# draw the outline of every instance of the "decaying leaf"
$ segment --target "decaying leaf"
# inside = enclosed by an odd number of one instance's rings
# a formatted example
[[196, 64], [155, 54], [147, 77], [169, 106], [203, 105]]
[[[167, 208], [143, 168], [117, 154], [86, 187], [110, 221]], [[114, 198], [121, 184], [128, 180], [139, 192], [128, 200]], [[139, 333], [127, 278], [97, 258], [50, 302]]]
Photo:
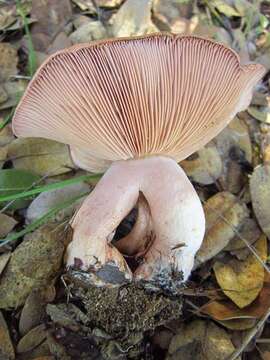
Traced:
[[5, 253], [0, 255], [0, 275], [1, 275], [7, 264], [11, 256], [11, 253], [9, 252]]
[[219, 179], [219, 181], [224, 189], [236, 194], [242, 189], [243, 185], [246, 181], [245, 174], [242, 167], [244, 164], [252, 162], [252, 147], [248, 129], [244, 121], [236, 117], [213, 141], [216, 145], [222, 159], [223, 171]]
[[11, 76], [15, 76], [17, 73], [17, 64], [18, 62], [17, 51], [12, 45], [8, 43], [0, 42], [0, 55], [1, 53], [0, 62], [0, 83], [3, 82], [7, 81]]
[[112, 35], [115, 37], [125, 37], [135, 35], [141, 35], [153, 32], [157, 32], [158, 30], [152, 22], [151, 19], [151, 0], [140, 0], [142, 1], [127, 0], [121, 7], [117, 13], [113, 16], [112, 21]]
[[83, 24], [76, 30], [69, 37], [73, 44], [81, 43], [85, 43], [89, 42], [93, 40], [99, 40], [105, 38], [107, 35], [106, 29], [100, 21], [87, 21], [89, 22]]
[[189, 177], [190, 177], [196, 182], [203, 185], [208, 185], [214, 183], [221, 174], [222, 170], [222, 161], [220, 156], [215, 146], [208, 146], [198, 151], [197, 154], [198, 157], [193, 160], [185, 160], [180, 163], [181, 166]]
[[[244, 248], [246, 249], [247, 247], [246, 242], [251, 245], [255, 242], [257, 241], [261, 234], [261, 231], [255, 220], [251, 218], [248, 218], [243, 222], [241, 227], [239, 228], [238, 233], [231, 239], [229, 243], [224, 250], [228, 251], [232, 251], [239, 250]], [[241, 240], [245, 238], [245, 241]], [[240, 236], [237, 235], [239, 234]]]
[[4, 273], [0, 279], [0, 308], [10, 308], [17, 307], [23, 304], [29, 294], [34, 290], [46, 286], [51, 283], [60, 268], [65, 247], [66, 235], [62, 227], [52, 224], [47, 224], [32, 233], [25, 236], [24, 240], [16, 249], [13, 253]]
[[196, 320], [186, 325], [182, 325], [178, 331], [177, 335], [172, 338], [169, 348], [166, 360], [177, 360], [181, 359], [190, 360], [217, 360], [228, 359], [229, 357], [235, 349], [227, 332], [213, 323], [208, 321]]
[[[41, 321], [45, 316], [45, 306], [46, 302], [54, 300], [55, 293], [55, 289], [52, 285], [51, 287], [41, 289], [40, 291], [32, 291], [26, 300], [22, 310], [19, 322], [19, 330], [21, 335], [25, 335], [33, 328], [41, 323]], [[53, 294], [48, 298], [47, 291], [49, 288]]]
[[210, 315], [213, 319], [222, 321], [226, 320], [245, 319], [258, 319], [262, 317], [267, 311], [270, 305], [270, 275], [266, 273], [262, 290], [260, 292], [258, 297], [248, 306], [243, 309], [241, 309], [229, 300], [219, 301], [212, 301], [203, 306], [200, 310], [204, 313]]
[[7, 325], [1, 311], [0, 312], [0, 357], [5, 359], [9, 359], [11, 360], [15, 359], [15, 355], [12, 342], [11, 341]]
[[[11, 127], [8, 125], [1, 129], [0, 132], [0, 146], [4, 146], [8, 144], [13, 140], [14, 140], [14, 135], [13, 135]], [[0, 124], [1, 122], [2, 124], [3, 120], [0, 116]]]
[[[262, 289], [264, 281], [264, 268], [260, 261], [251, 253], [245, 261], [241, 261], [234, 259], [225, 264], [217, 261], [214, 265], [214, 270], [216, 278], [225, 295], [229, 297], [239, 308], [244, 308], [254, 301]], [[261, 235], [255, 246], [256, 251], [262, 262], [265, 262], [267, 257], [267, 240], [265, 235]]]
[[196, 256], [196, 261], [197, 265], [205, 262], [213, 257], [226, 247], [231, 240], [235, 237], [235, 229], [239, 229], [243, 222], [248, 218], [249, 214], [248, 210], [245, 204], [243, 204], [232, 194], [228, 192], [221, 192], [208, 199], [204, 207], [206, 222], [206, 230], [204, 239], [201, 247]]
[[21, 138], [14, 141], [8, 145], [8, 156], [12, 161], [15, 168], [18, 169], [30, 170], [35, 173], [44, 176], [44, 175], [51, 176], [62, 174], [70, 171], [74, 166], [74, 165], [70, 157], [68, 146], [51, 140], [36, 138]]
[[253, 210], [254, 210], [256, 217], [262, 229], [267, 236], [270, 237], [270, 165], [262, 165], [255, 168], [255, 169], [250, 179], [250, 190]]
[[95, 0], [97, 6], [100, 7], [109, 8], [113, 8], [117, 6], [121, 5], [121, 3], [125, 0]]
[[251, 106], [247, 110], [249, 114], [257, 120], [259, 120], [261, 122], [268, 124], [270, 124], [270, 113], [269, 109], [266, 109], [266, 111], [260, 111], [258, 108]]
[[69, 0], [45, 0], [41, 1], [32, 1], [33, 6], [32, 7], [31, 16], [37, 20], [35, 24], [32, 25], [31, 30], [32, 40], [34, 44], [35, 50], [45, 52], [55, 37], [67, 24], [71, 20], [72, 16], [72, 11], [71, 4]]
[[0, 213], [0, 238], [4, 238], [14, 227], [17, 223], [17, 221], [13, 218], [12, 217], [5, 214], [4, 213]]
[[37, 326], [31, 330], [23, 337], [22, 337], [17, 346], [17, 353], [23, 353], [31, 350], [36, 347], [40, 344], [47, 338], [46, 326], [43, 324]]
[[[26, 216], [27, 222], [32, 222], [36, 220], [47, 213], [51, 209], [60, 204], [73, 198], [90, 191], [89, 185], [82, 183], [77, 183], [64, 188], [42, 193], [35, 198], [30, 205], [27, 210]], [[54, 218], [51, 218], [51, 221], [61, 221], [65, 218], [72, 215], [75, 209], [84, 200], [80, 199], [71, 205], [56, 214]]]
[[96, 9], [94, 4], [92, 0], [72, 0], [72, 2], [78, 6], [81, 10], [90, 14], [96, 14]]

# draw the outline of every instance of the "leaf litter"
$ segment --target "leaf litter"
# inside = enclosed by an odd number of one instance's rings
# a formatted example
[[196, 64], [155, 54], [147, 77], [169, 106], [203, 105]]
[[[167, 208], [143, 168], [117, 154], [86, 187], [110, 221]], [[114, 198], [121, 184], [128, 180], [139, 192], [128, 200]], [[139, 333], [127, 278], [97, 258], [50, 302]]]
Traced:
[[[266, 345], [270, 335], [270, 328], [267, 320], [270, 306], [268, 254], [270, 187], [269, 172], [270, 156], [270, 104], [269, 100], [270, 40], [269, 36], [270, 6], [268, 1], [224, 0], [207, 1], [169, 0], [49, 0], [43, 1], [0, 1], [0, 269], [0, 358], [28, 360], [77, 359], [222, 359], [266, 359], [270, 352]], [[193, 274], [182, 292], [172, 297], [129, 285], [117, 290], [97, 288], [71, 277], [64, 269], [63, 260], [65, 248], [71, 236], [68, 224], [81, 200], [97, 182], [98, 176], [84, 175], [73, 165], [67, 146], [43, 139], [15, 139], [9, 124], [16, 106], [37, 66], [51, 54], [69, 45], [105, 38], [146, 34], [159, 31], [166, 31], [210, 37], [236, 49], [244, 62], [256, 61], [264, 65], [268, 72], [263, 81], [256, 89], [250, 106], [246, 112], [240, 114], [209, 144], [181, 164], [196, 187], [203, 203], [206, 214], [206, 234], [202, 247], [198, 253]], [[132, 213], [120, 226], [119, 233], [128, 233], [134, 222]]]

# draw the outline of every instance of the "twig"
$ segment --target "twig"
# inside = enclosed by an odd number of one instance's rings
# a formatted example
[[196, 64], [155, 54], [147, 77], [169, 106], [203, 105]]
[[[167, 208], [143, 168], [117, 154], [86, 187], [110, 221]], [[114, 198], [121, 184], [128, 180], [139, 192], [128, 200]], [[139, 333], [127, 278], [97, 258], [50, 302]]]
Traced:
[[234, 360], [238, 358], [242, 353], [254, 337], [263, 326], [267, 320], [270, 315], [270, 307], [262, 319], [258, 321], [254, 328], [251, 329], [247, 334], [243, 341], [243, 342], [240, 347], [233, 352], [227, 360]]

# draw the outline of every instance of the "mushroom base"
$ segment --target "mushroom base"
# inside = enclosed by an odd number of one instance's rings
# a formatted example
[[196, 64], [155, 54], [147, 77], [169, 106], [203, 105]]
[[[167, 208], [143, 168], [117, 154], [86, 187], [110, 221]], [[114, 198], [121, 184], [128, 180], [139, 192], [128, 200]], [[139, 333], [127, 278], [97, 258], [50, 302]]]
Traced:
[[[91, 282], [101, 286], [106, 284], [118, 285], [133, 279], [145, 281], [166, 289], [171, 289], [187, 280], [192, 270], [195, 255], [202, 242], [205, 229], [205, 220], [202, 206], [199, 197], [184, 172], [174, 160], [164, 157], [156, 156], [143, 159], [114, 162], [92, 192], [86, 199], [71, 223], [73, 230], [73, 239], [67, 248], [66, 259], [67, 265], [88, 272]], [[111, 241], [116, 228], [136, 204], [138, 200], [138, 217], [134, 227], [128, 235], [112, 245]], [[133, 274], [129, 268], [123, 256], [130, 256], [140, 259], [140, 264]]]

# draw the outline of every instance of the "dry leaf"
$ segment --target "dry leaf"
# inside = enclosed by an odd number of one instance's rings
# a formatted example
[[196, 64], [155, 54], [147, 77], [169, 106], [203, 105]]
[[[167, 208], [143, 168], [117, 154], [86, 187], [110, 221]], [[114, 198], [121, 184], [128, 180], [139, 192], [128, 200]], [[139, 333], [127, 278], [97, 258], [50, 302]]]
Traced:
[[11, 256], [11, 253], [9, 252], [5, 253], [0, 255], [0, 275], [1, 275], [7, 264]]
[[95, 2], [98, 7], [111, 8], [117, 7], [117, 6], [121, 5], [121, 2], [122, 4], [124, 0], [95, 0]]
[[91, 42], [89, 41], [95, 40], [99, 40], [105, 38], [107, 35], [106, 29], [100, 21], [87, 21], [89, 22], [83, 24], [76, 30], [71, 34], [69, 38], [73, 44]]
[[[13, 140], [14, 140], [14, 136], [12, 132], [11, 126], [7, 125], [1, 130], [0, 131], [0, 146], [4, 146], [8, 144]], [[2, 124], [3, 120], [0, 116], [0, 124], [1, 122]]]
[[245, 123], [245, 122], [236, 117], [213, 141], [216, 145], [222, 159], [223, 167], [223, 171], [219, 179], [223, 189], [227, 190], [238, 195], [246, 181], [245, 175], [242, 166], [252, 162], [252, 147], [248, 128]]
[[[251, 245], [255, 242], [257, 241], [261, 234], [261, 231], [255, 220], [251, 218], [249, 218], [244, 221], [238, 232], [240, 236], [236, 234], [232, 240], [231, 238], [231, 240], [224, 250], [228, 251], [232, 251], [239, 250], [245, 248], [246, 250], [247, 246], [245, 242]], [[243, 238], [247, 241], [243, 241], [241, 238]]]
[[90, 14], [96, 14], [96, 9], [92, 0], [72, 0], [72, 2], [78, 6], [83, 12], [86, 12]]
[[[247, 306], [255, 300], [263, 287], [264, 279], [264, 267], [254, 255], [250, 254], [246, 260], [240, 261], [233, 259], [226, 264], [217, 261], [214, 265], [214, 270], [217, 281], [225, 294], [227, 296], [240, 308]], [[264, 234], [260, 238], [256, 243], [255, 248], [258, 255], [263, 262], [265, 262], [267, 258], [267, 240]]]
[[36, 326], [41, 323], [41, 321], [45, 316], [45, 303], [43, 298], [39, 291], [34, 291], [30, 293], [30, 294], [27, 298], [24, 305], [22, 310], [21, 313], [19, 324], [19, 330], [21, 335], [23, 335], [27, 334], [30, 330]]
[[8, 81], [3, 84], [3, 86], [6, 92], [8, 97], [6, 101], [0, 105], [0, 110], [9, 109], [9, 108], [17, 105], [19, 100], [24, 92], [28, 84], [28, 81], [21, 79], [20, 80]]
[[204, 148], [203, 148], [196, 153], [198, 157], [193, 160], [185, 160], [180, 163], [181, 166], [189, 177], [190, 177], [196, 182], [203, 185], [208, 185], [214, 183], [221, 174], [222, 170], [222, 161], [220, 156], [215, 146], [209, 146]]
[[14, 141], [8, 145], [8, 156], [12, 161], [15, 168], [18, 169], [30, 170], [35, 173], [43, 176], [44, 175], [52, 176], [62, 174], [70, 171], [74, 166], [70, 157], [69, 150], [66, 145], [54, 141], [38, 138], [21, 138]]
[[[31, 203], [27, 210], [26, 215], [27, 222], [32, 222], [36, 220], [45, 214], [51, 209], [56, 206], [72, 198], [80, 195], [90, 191], [89, 185], [82, 183], [77, 183], [79, 184], [74, 184], [61, 189], [57, 189], [39, 194]], [[72, 215], [75, 209], [84, 199], [79, 199], [71, 205], [56, 214], [50, 221], [61, 221], [65, 218]]]
[[67, 234], [63, 231], [63, 227], [57, 226], [54, 224], [47, 224], [32, 233], [25, 236], [23, 241], [12, 254], [11, 258], [0, 280], [0, 308], [8, 308], [17, 307], [23, 304], [28, 296], [34, 289], [38, 289], [48, 285], [56, 275], [60, 268], [62, 263], [62, 259], [67, 239]]
[[72, 16], [72, 9], [71, 4], [69, 0], [45, 0], [41, 1], [32, 1], [32, 7], [31, 16], [37, 20], [31, 27], [31, 36], [35, 49], [42, 52], [46, 52], [47, 49], [54, 39], [57, 34], [62, 31], [66, 24], [71, 20]]
[[0, 356], [3, 355], [4, 359], [8, 359], [11, 360], [15, 359], [15, 355], [12, 343], [10, 337], [7, 325], [5, 320], [3, 316], [1, 310], [0, 312]]
[[0, 55], [1, 53], [0, 62], [0, 82], [4, 82], [8, 80], [11, 76], [15, 76], [18, 72], [17, 67], [18, 59], [17, 55], [17, 51], [13, 46], [8, 43], [0, 42]]
[[265, 273], [265, 278], [263, 287], [258, 296], [253, 303], [243, 309], [239, 309], [236, 305], [229, 300], [219, 301], [213, 301], [206, 304], [199, 310], [202, 312], [210, 316], [217, 321], [221, 321], [224, 326], [231, 329], [240, 330], [247, 329], [254, 326], [254, 321], [264, 316], [268, 310], [270, 306], [270, 275], [267, 273]]
[[270, 109], [266, 109], [266, 111], [261, 111], [257, 108], [252, 106], [250, 106], [247, 111], [251, 116], [255, 118], [255, 119], [267, 124], [270, 124]]
[[235, 235], [234, 229], [239, 229], [243, 222], [248, 218], [249, 214], [248, 210], [245, 204], [241, 204], [237, 198], [232, 194], [228, 192], [221, 192], [208, 199], [204, 207], [206, 222], [206, 230], [204, 239], [201, 247], [196, 256], [196, 261], [197, 265], [205, 262], [213, 257], [226, 247], [230, 241]]
[[31, 350], [36, 347], [40, 344], [45, 340], [47, 335], [46, 330], [46, 326], [43, 324], [37, 326], [31, 330], [22, 338], [20, 340], [17, 346], [17, 353], [23, 353]]
[[212, 322], [206, 321], [196, 320], [186, 325], [182, 325], [178, 331], [178, 334], [173, 337], [170, 344], [166, 360], [177, 360], [181, 359], [190, 360], [194, 359], [199, 360], [218, 360], [227, 359], [235, 349], [230, 339], [230, 337], [225, 330], [219, 327]]
[[262, 229], [267, 236], [270, 237], [270, 165], [264, 165], [256, 167], [250, 179], [250, 190], [253, 210], [254, 210], [256, 217]]
[[115, 37], [126, 37], [136, 35], [140, 35], [147, 34], [153, 32], [157, 32], [158, 30], [154, 25], [151, 20], [151, 0], [143, 0], [139, 1], [135, 0], [127, 0], [121, 7], [117, 13], [113, 16], [112, 21], [112, 35]]
[[17, 223], [17, 221], [11, 217], [3, 213], [0, 213], [0, 238], [4, 238], [14, 227]]

